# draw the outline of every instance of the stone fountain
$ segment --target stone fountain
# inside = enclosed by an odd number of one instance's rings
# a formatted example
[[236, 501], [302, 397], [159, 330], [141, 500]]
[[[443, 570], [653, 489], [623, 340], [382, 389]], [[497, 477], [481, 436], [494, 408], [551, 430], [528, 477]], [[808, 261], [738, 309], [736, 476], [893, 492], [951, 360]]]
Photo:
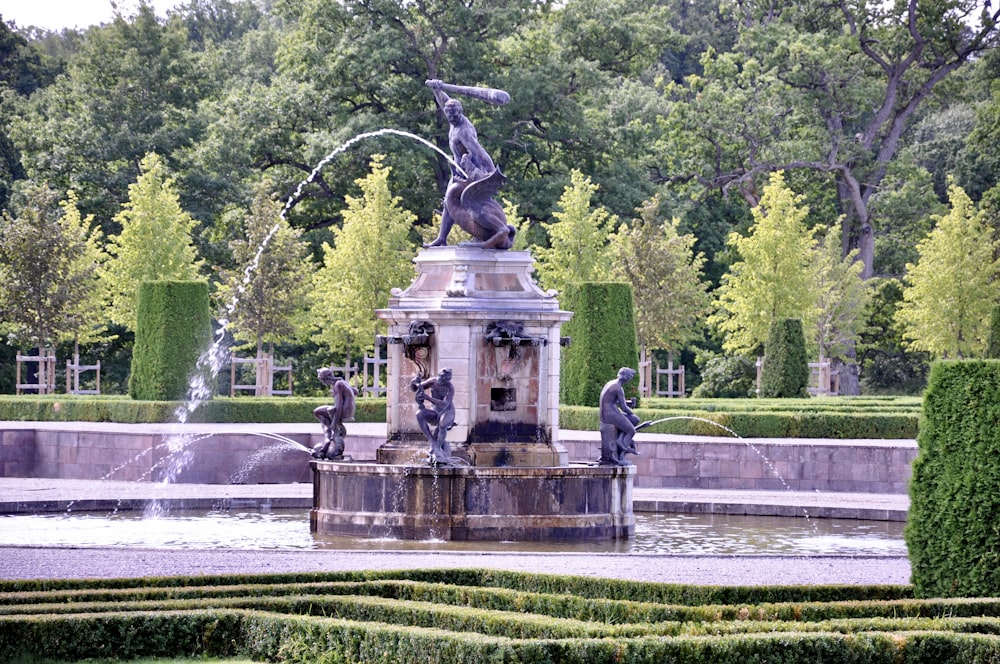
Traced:
[[[379, 535], [408, 539], [479, 540], [601, 539], [628, 538], [635, 532], [631, 493], [635, 466], [569, 465], [567, 451], [560, 445], [558, 419], [560, 327], [572, 314], [561, 310], [556, 299], [538, 288], [530, 278], [533, 260], [528, 252], [459, 247], [437, 247], [423, 250], [415, 259], [418, 275], [410, 287], [391, 296], [389, 307], [376, 313], [390, 325], [385, 340], [388, 354], [387, 438], [373, 462], [313, 461], [314, 482], [313, 530], [320, 533], [362, 536]], [[414, 376], [432, 376], [450, 367], [455, 390], [455, 426], [447, 434], [456, 462], [447, 465], [429, 463], [429, 442], [417, 423], [418, 404], [411, 387]]]
[[[311, 512], [312, 531], [324, 534], [446, 540], [569, 540], [630, 538], [636, 528], [631, 504], [635, 466], [572, 464], [559, 440], [559, 398], [561, 327], [573, 314], [561, 310], [553, 292], [543, 292], [531, 278], [534, 261], [528, 251], [510, 251], [514, 232], [491, 197], [505, 179], [476, 141], [474, 129], [445, 91], [454, 91], [495, 103], [505, 103], [502, 91], [454, 86], [428, 81], [451, 125], [450, 142], [454, 156], [454, 175], [446, 193], [440, 236], [414, 258], [417, 276], [405, 290], [394, 289], [387, 308], [375, 313], [388, 324], [388, 334], [378, 340], [386, 346], [388, 362], [387, 437], [372, 461], [313, 460], [314, 506]], [[448, 420], [455, 420], [443, 433], [420, 427], [426, 400], [420, 384], [449, 369], [454, 398], [449, 396]], [[477, 240], [458, 246], [447, 246], [448, 231], [455, 222]]]

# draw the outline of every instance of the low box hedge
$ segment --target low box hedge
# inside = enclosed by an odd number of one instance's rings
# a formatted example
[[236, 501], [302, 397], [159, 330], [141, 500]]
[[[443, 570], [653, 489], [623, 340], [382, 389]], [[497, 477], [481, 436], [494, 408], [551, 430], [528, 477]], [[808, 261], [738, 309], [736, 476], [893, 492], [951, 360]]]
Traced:
[[[174, 421], [174, 412], [181, 403], [172, 401], [136, 401], [122, 397], [85, 397], [61, 395], [33, 396], [0, 396], [0, 420], [19, 421], [74, 421], [130, 423], [162, 423]], [[316, 407], [330, 403], [330, 398], [302, 397], [242, 398], [219, 397], [205, 401], [188, 418], [188, 422], [207, 423], [251, 423], [314, 422], [312, 412]], [[385, 398], [357, 399], [355, 422], [385, 422]]]
[[[826, 413], [757, 411], [745, 412], [720, 412], [676, 410], [656, 410], [649, 408], [639, 408], [634, 411], [644, 421], [666, 420], [642, 430], [647, 433], [711, 436], [736, 436], [746, 438], [818, 438], [841, 439], [914, 439], [918, 434], [919, 413]], [[560, 409], [560, 428], [572, 430], [599, 430], [599, 414], [596, 408], [563, 405]]]
[[999, 661], [1000, 599], [916, 599], [910, 586], [702, 587], [488, 570], [467, 569], [389, 571], [137, 579], [0, 581], [0, 661], [50, 658], [65, 661], [151, 657], [248, 657], [261, 661], [437, 663], [468, 661], [536, 663], [655, 662], [744, 664], [748, 661], [789, 662], [896, 662]]

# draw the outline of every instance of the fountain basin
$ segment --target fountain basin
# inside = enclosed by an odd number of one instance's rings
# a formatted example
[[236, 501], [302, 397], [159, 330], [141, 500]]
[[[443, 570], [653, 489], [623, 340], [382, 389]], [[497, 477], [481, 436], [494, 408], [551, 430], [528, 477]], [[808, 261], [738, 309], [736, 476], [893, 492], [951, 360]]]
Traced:
[[448, 541], [535, 541], [631, 539], [636, 531], [632, 497], [635, 467], [604, 467], [588, 465], [549, 467], [440, 467], [382, 464], [371, 462], [344, 462], [312, 461], [314, 504], [311, 514], [311, 530], [319, 534], [410, 539], [432, 539]]

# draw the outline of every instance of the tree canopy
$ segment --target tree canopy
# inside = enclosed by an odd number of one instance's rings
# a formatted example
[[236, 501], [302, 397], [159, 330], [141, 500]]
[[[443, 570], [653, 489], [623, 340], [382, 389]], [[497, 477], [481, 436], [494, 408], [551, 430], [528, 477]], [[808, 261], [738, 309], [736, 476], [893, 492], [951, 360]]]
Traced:
[[612, 237], [610, 247], [612, 275], [631, 284], [635, 300], [637, 333], [640, 346], [650, 349], [656, 348], [678, 350], [703, 334], [711, 300], [707, 290], [708, 284], [703, 278], [704, 256], [693, 252], [694, 235], [678, 233], [679, 219], [661, 220], [657, 218], [660, 205], [659, 200], [651, 200], [639, 210], [640, 216], [627, 225], [623, 224]]
[[372, 159], [371, 174], [356, 181], [361, 190], [361, 197], [347, 196], [348, 207], [343, 227], [335, 231], [335, 245], [324, 244], [324, 263], [316, 273], [314, 281], [314, 303], [312, 317], [316, 338], [332, 349], [346, 352], [356, 357], [373, 349], [378, 323], [373, 311], [387, 307], [391, 288], [407, 286], [415, 275], [412, 264], [414, 246], [409, 237], [415, 215], [402, 207], [400, 198], [392, 196], [388, 182], [391, 168], [383, 164], [383, 156], [377, 155]]
[[802, 196], [794, 194], [786, 185], [781, 171], [771, 174], [770, 182], [764, 189], [760, 202], [753, 210], [754, 223], [746, 237], [734, 232], [728, 242], [741, 258], [730, 267], [715, 295], [718, 311], [709, 318], [725, 333], [724, 349], [733, 353], [758, 353], [767, 339], [772, 324], [779, 319], [798, 318], [804, 328], [812, 325], [816, 318], [816, 295], [813, 278], [813, 253], [816, 243], [813, 232], [804, 223], [809, 208], [802, 204]]
[[197, 258], [191, 235], [197, 222], [181, 208], [173, 179], [168, 173], [162, 159], [156, 153], [145, 156], [140, 165], [142, 175], [129, 188], [129, 199], [113, 220], [122, 228], [120, 233], [111, 237], [106, 247], [108, 254], [100, 272], [107, 290], [108, 312], [112, 321], [131, 330], [135, 330], [139, 286], [144, 282], [162, 280], [198, 280], [201, 261]]
[[965, 358], [981, 356], [988, 344], [990, 312], [1000, 297], [996, 281], [1000, 267], [1000, 262], [995, 258], [996, 248], [989, 229], [982, 224], [982, 219], [968, 195], [956, 184], [950, 188], [951, 211], [937, 218], [936, 228], [917, 245], [919, 263], [906, 266], [908, 275], [897, 317], [904, 326], [904, 337], [911, 349], [927, 351], [941, 358]]
[[[75, 207], [102, 248], [114, 257], [100, 274], [114, 289], [125, 290], [124, 247], [148, 153], [158, 155], [170, 200], [155, 204], [153, 188], [143, 194], [183, 228], [183, 262], [221, 291], [244, 258], [234, 254], [244, 230], [233, 210], [250, 210], [262, 194], [281, 205], [289, 228], [308, 249], [308, 271], [318, 273], [329, 251], [347, 251], [357, 181], [372, 176], [370, 154], [385, 154], [380, 167], [392, 170], [390, 197], [411, 213], [407, 231], [411, 242], [434, 225], [451, 169], [445, 159], [417, 140], [378, 129], [412, 133], [447, 151], [448, 124], [424, 82], [429, 79], [508, 90], [512, 101], [502, 107], [463, 97], [465, 113], [508, 180], [501, 197], [518, 224], [518, 242], [537, 256], [540, 282], [561, 290], [572, 279], [635, 278], [638, 327], [659, 327], [663, 334], [643, 333], [653, 344], [682, 345], [704, 357], [747, 350], [764, 342], [767, 325], [735, 311], [734, 289], [749, 285], [752, 250], [726, 238], [751, 236], [773, 175], [780, 171], [804, 229], [824, 228], [822, 253], [808, 253], [829, 272], [817, 278], [813, 265], [800, 265], [776, 287], [820, 278], [832, 291], [771, 315], [798, 318], [826, 355], [854, 333], [863, 298], [857, 278], [883, 277], [893, 283], [880, 290], [887, 297], [923, 259], [916, 246], [949, 210], [949, 181], [962, 187], [990, 230], [1000, 228], [1000, 163], [993, 148], [1000, 133], [1000, 7], [977, 0], [899, 0], [895, 2], [734, 0], [501, 0], [483, 3], [442, 0], [190, 0], [162, 17], [146, 1], [104, 25], [55, 33], [27, 26], [0, 25], [0, 206], [9, 225], [26, 214], [11, 195], [25, 186], [76, 194]], [[640, 252], [641, 237], [675, 244], [674, 258], [689, 252], [723, 313], [712, 317], [716, 335], [695, 334], [705, 315], [683, 333], [660, 322], [645, 326], [642, 313], [683, 295], [653, 278], [652, 262], [674, 260]], [[878, 355], [911, 364], [883, 374], [920, 376], [917, 357], [895, 334]], [[886, 299], [868, 309], [867, 329], [886, 329]], [[651, 226], [632, 217], [649, 201], [659, 200], [658, 221]], [[296, 353], [336, 354], [348, 346], [330, 339]], [[120, 296], [101, 324], [129, 321]], [[361, 133], [371, 137], [352, 143], [317, 170], [320, 160]], [[868, 353], [861, 353], [862, 372], [878, 369]], [[647, 264], [629, 278], [626, 260]], [[147, 278], [139, 261], [131, 278]], [[839, 264], [832, 227], [839, 226]]]
[[18, 215], [12, 218], [5, 210], [0, 221], [0, 320], [5, 331], [23, 347], [51, 348], [56, 342], [67, 340], [93, 341], [96, 337], [96, 329], [104, 327], [99, 311], [100, 302], [96, 272], [100, 260], [99, 233], [91, 233], [88, 227], [90, 220], [82, 218], [76, 206], [76, 196], [71, 191], [65, 200], [58, 202], [56, 192], [36, 186], [24, 188], [20, 197], [23, 201]]

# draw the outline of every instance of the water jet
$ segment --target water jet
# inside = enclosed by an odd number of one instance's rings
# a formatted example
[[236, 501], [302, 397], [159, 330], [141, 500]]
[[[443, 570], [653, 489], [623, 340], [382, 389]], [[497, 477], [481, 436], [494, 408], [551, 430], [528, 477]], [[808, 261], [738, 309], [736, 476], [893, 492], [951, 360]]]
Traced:
[[[363, 536], [373, 531], [404, 539], [485, 540], [581, 540], [630, 538], [636, 530], [631, 498], [635, 466], [569, 465], [567, 451], [559, 442], [559, 395], [560, 327], [573, 314], [561, 310], [553, 292], [543, 292], [531, 278], [534, 260], [527, 251], [511, 251], [515, 231], [492, 196], [507, 181], [479, 141], [459, 102], [446, 94], [456, 92], [492, 103], [506, 103], [510, 96], [498, 90], [450, 85], [431, 79], [427, 84], [448, 121], [453, 170], [444, 201], [439, 235], [414, 258], [417, 276], [405, 290], [393, 289], [387, 308], [375, 313], [389, 328], [380, 341], [387, 349], [387, 437], [372, 463], [313, 460], [314, 492], [311, 526], [316, 533]], [[458, 247], [446, 244], [453, 223], [470, 233], [474, 240]]]

